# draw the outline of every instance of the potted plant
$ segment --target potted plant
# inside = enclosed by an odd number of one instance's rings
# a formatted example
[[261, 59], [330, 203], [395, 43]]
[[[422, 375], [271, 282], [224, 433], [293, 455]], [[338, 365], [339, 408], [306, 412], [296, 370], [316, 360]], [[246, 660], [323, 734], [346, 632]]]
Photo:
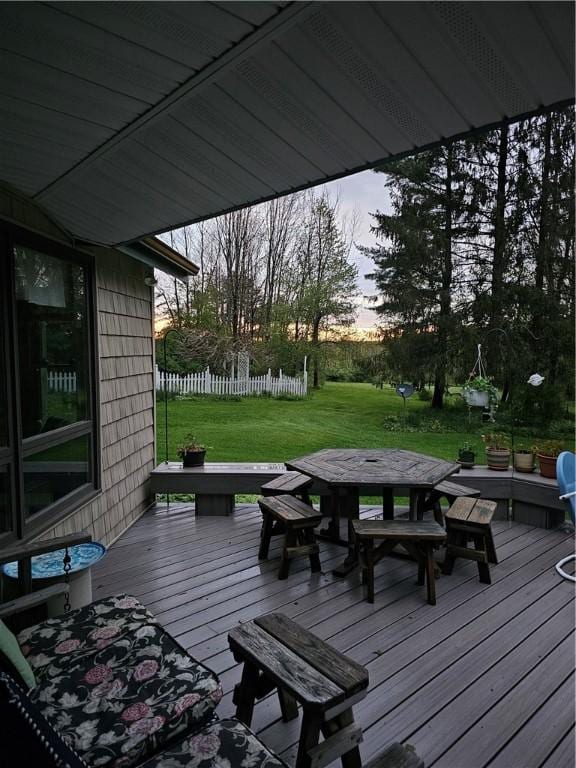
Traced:
[[521, 443], [519, 446], [514, 448], [514, 469], [519, 472], [526, 473], [532, 473], [535, 467], [535, 456], [533, 447], [522, 444]]
[[468, 381], [462, 390], [462, 396], [469, 406], [488, 408], [488, 406], [497, 402], [497, 391], [491, 380], [482, 376], [476, 376]]
[[510, 461], [510, 441], [508, 436], [498, 433], [486, 433], [482, 438], [486, 446], [487, 468], [498, 471], [504, 471], [508, 469]]
[[206, 452], [206, 446], [198, 442], [197, 438], [192, 434], [188, 434], [185, 438], [184, 443], [178, 447], [178, 454], [182, 459], [184, 468], [203, 466]]
[[556, 461], [558, 456], [563, 450], [563, 446], [561, 442], [556, 440], [546, 440], [538, 443], [535, 449], [538, 458], [541, 476], [552, 479], [556, 479]]
[[458, 453], [458, 463], [460, 463], [463, 468], [473, 468], [475, 461], [475, 452], [470, 442], [465, 442], [459, 450]]

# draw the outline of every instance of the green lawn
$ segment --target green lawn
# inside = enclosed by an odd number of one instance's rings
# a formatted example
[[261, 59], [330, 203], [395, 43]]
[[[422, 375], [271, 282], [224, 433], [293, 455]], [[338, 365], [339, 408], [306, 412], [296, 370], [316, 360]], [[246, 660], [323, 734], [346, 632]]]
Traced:
[[[420, 401], [415, 395], [408, 402], [404, 419], [402, 401], [391, 388], [378, 389], [369, 384], [327, 383], [321, 390], [313, 392], [304, 400], [285, 400], [249, 397], [230, 400], [207, 397], [194, 397], [168, 401], [169, 445], [169, 459], [177, 460], [177, 448], [188, 432], [192, 432], [209, 447], [207, 461], [258, 461], [281, 462], [325, 447], [402, 447], [449, 459], [457, 459], [457, 450], [465, 440], [470, 440], [477, 451], [477, 463], [484, 463], [484, 453], [480, 436], [487, 427], [481, 424], [478, 408], [474, 410], [469, 426], [467, 410], [458, 396], [451, 397], [447, 408], [441, 413], [432, 412], [428, 403]], [[165, 458], [164, 419], [164, 402], [160, 398], [157, 413], [157, 447], [159, 461]]]

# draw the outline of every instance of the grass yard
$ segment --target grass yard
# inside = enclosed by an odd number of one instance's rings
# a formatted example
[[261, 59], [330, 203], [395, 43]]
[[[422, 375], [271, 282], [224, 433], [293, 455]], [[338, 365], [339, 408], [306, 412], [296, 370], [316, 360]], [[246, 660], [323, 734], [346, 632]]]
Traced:
[[[168, 400], [169, 458], [177, 461], [177, 449], [187, 433], [192, 432], [209, 447], [207, 461], [257, 461], [280, 462], [323, 448], [350, 447], [380, 448], [385, 447], [402, 447], [448, 459], [456, 459], [459, 447], [468, 439], [476, 450], [478, 463], [484, 463], [484, 452], [480, 434], [489, 427], [491, 431], [499, 425], [481, 425], [479, 409], [473, 409], [470, 426], [468, 422], [468, 411], [458, 395], [451, 396], [443, 412], [435, 412], [415, 395], [407, 403], [405, 418], [401, 398], [390, 388], [378, 389], [369, 384], [343, 383], [327, 383], [321, 390], [313, 392], [304, 400], [290, 400], [250, 397], [227, 400], [200, 396]], [[157, 413], [157, 453], [159, 462], [165, 458], [164, 402], [159, 398]]]

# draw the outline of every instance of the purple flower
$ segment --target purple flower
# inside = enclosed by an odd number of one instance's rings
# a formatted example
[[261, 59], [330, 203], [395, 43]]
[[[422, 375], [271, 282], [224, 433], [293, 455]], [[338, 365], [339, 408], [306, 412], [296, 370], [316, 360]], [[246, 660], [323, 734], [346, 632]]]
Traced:
[[174, 714], [179, 715], [187, 709], [195, 705], [201, 698], [198, 694], [192, 693], [194, 694], [187, 694], [179, 699], [176, 703], [174, 709]]
[[204, 734], [200, 733], [189, 740], [189, 748], [190, 754], [200, 757], [203, 760], [211, 759], [217, 754], [220, 748], [220, 740], [216, 734], [212, 733], [208, 733]]
[[130, 722], [139, 720], [147, 717], [151, 714], [151, 710], [150, 706], [143, 702], [137, 702], [127, 707], [122, 713], [121, 718], [126, 721]]
[[131, 736], [139, 735], [146, 736], [156, 731], [161, 728], [165, 721], [164, 717], [159, 716], [148, 718], [144, 718], [131, 723], [128, 729]]
[[80, 646], [80, 640], [76, 639], [69, 639], [61, 642], [54, 648], [54, 653], [59, 654], [65, 654], [73, 651]]
[[145, 660], [138, 664], [134, 671], [134, 679], [137, 681], [143, 681], [149, 679], [155, 675], [159, 667], [159, 663], [154, 660]]
[[112, 669], [106, 665], [101, 664], [93, 667], [84, 675], [84, 681], [90, 685], [97, 685], [111, 679], [113, 673]]

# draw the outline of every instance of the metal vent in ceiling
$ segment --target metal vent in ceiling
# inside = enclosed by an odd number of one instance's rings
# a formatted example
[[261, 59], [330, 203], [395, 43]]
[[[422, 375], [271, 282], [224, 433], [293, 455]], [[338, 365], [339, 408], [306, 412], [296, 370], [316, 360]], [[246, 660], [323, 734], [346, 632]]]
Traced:
[[386, 85], [370, 65], [359, 53], [342, 32], [320, 10], [310, 15], [305, 25], [318, 41], [331, 55], [335, 62], [346, 74], [360, 85], [375, 105], [394, 121], [404, 132], [409, 134], [416, 143], [432, 140], [430, 133], [425, 127], [406, 107], [390, 87]]
[[444, 2], [435, 2], [431, 4], [435, 13], [439, 16], [464, 55], [469, 60], [493, 93], [497, 96], [502, 106], [509, 115], [528, 111], [530, 103], [516, 86], [502, 58], [498, 56], [481, 30], [471, 17], [462, 3]]

